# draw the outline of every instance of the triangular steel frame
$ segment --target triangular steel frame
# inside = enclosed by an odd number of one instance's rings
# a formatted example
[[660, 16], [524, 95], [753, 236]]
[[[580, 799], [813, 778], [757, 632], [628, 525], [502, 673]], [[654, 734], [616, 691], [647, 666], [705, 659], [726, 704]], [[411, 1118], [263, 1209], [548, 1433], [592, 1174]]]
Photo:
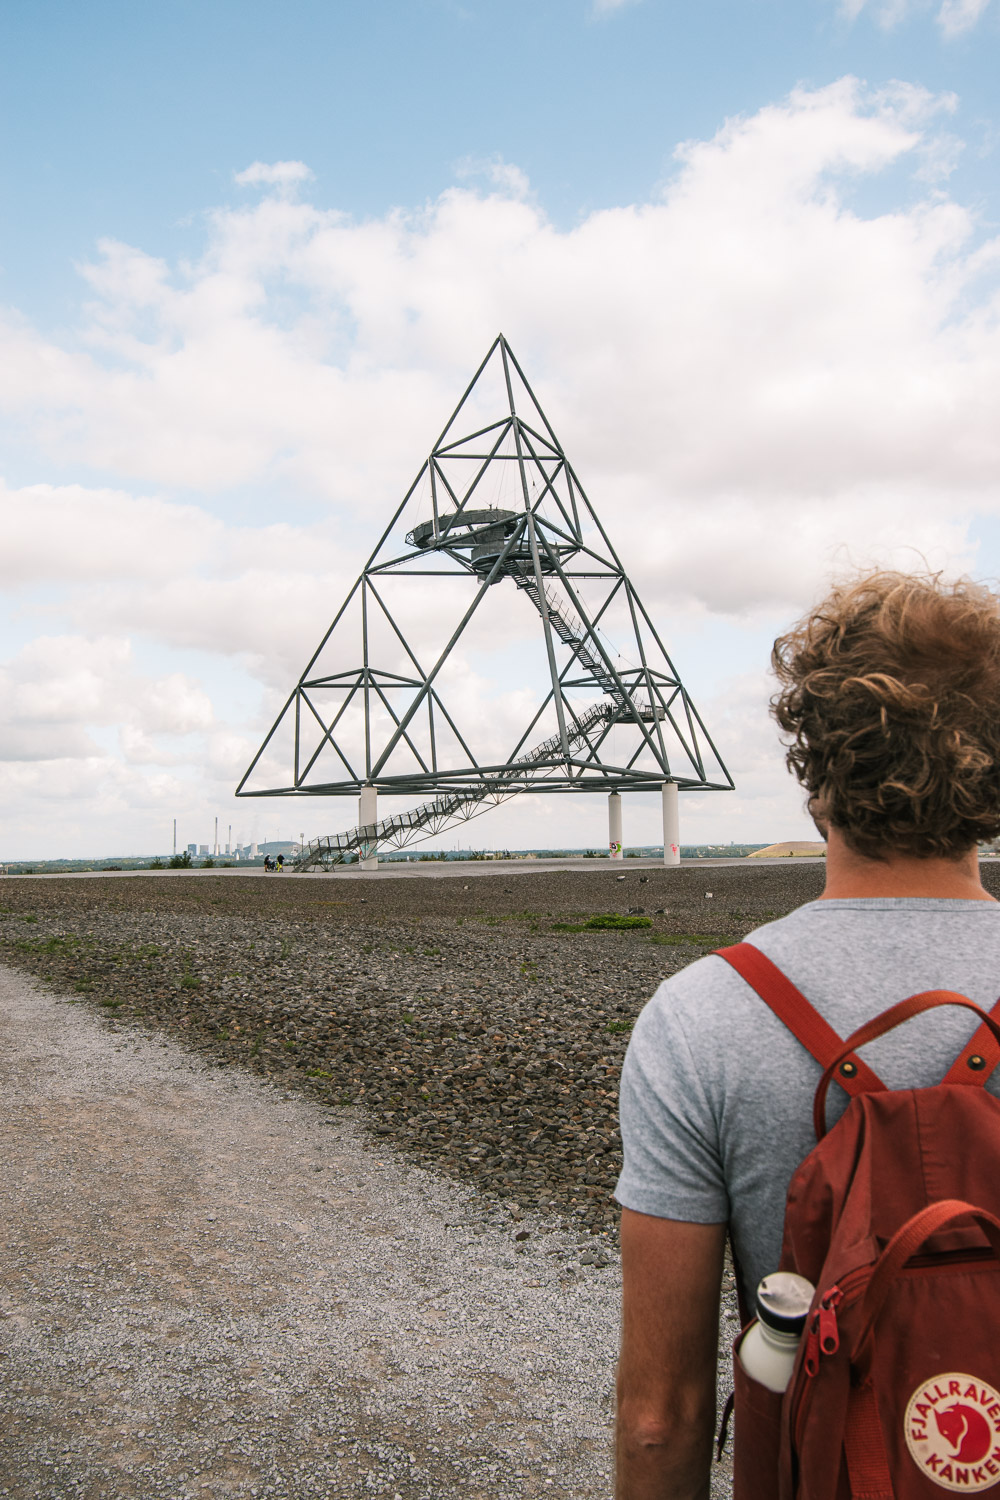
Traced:
[[[476, 802], [496, 802], [518, 791], [583, 792], [651, 789], [671, 780], [686, 791], [732, 790], [735, 786], [654, 625], [504, 336], [498, 335], [236, 789], [236, 796], [344, 796], [372, 787], [385, 795], [455, 794], [466, 818]], [[492, 588], [508, 579], [527, 595], [540, 617], [549, 689], [506, 759], [484, 762], [474, 753], [439, 689], [440, 674]], [[385, 599], [388, 579], [404, 574], [411, 578], [463, 577], [478, 585], [446, 644], [429, 666], [422, 663]], [[458, 423], [495, 361], [501, 369], [505, 411], [461, 436]], [[293, 728], [290, 775], [279, 785], [254, 786], [254, 775], [279, 733]], [[496, 464], [515, 464], [519, 505], [508, 510], [482, 504], [486, 476]], [[354, 661], [320, 663], [339, 626], [360, 604], [360, 636]], [[601, 623], [613, 602], [628, 623], [629, 666], [602, 637]], [[397, 528], [415, 493], [429, 489], [431, 516], [399, 540]], [[369, 646], [375, 618], [400, 655], [390, 668], [376, 663]], [[340, 728], [351, 712], [363, 714], [364, 749], [350, 749]], [[614, 729], [627, 724], [637, 744], [624, 757], [611, 754]], [[555, 734], [531, 749], [533, 736], [554, 713]], [[598, 591], [597, 603], [588, 607], [581, 595], [582, 579]], [[596, 688], [604, 695], [596, 708], [575, 698]], [[375, 717], [390, 724], [384, 744], [372, 731]], [[449, 737], [451, 757], [438, 755], [438, 742]]]

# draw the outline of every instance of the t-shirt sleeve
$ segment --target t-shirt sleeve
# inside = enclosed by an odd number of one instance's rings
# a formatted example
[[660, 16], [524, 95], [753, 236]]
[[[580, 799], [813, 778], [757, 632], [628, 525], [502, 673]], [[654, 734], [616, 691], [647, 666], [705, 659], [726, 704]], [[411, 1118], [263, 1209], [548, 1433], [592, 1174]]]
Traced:
[[620, 1087], [620, 1117], [625, 1162], [614, 1194], [622, 1206], [648, 1215], [698, 1223], [728, 1222], [730, 1206], [724, 1175], [717, 1114], [711, 1103], [712, 1069], [695, 1063], [686, 1020], [693, 1005], [696, 1014], [702, 976], [694, 976], [701, 963], [662, 984], [637, 1021], [626, 1054]]

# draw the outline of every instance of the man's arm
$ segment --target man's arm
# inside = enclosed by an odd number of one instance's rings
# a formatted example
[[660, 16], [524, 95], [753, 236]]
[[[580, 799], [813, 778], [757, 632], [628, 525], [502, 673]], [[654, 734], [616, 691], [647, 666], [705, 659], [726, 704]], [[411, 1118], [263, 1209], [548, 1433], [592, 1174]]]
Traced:
[[617, 1380], [618, 1408], [616, 1432], [616, 1500], [708, 1500], [715, 1410], [715, 1394], [721, 1276], [726, 1232], [726, 1224], [698, 1224], [658, 1218], [623, 1209], [621, 1232], [623, 1279], [622, 1341]]

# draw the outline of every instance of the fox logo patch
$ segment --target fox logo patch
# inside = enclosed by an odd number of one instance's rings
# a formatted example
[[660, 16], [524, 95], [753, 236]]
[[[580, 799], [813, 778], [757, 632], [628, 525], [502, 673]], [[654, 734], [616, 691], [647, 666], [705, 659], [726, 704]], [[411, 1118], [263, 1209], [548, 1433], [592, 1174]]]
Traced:
[[969, 1492], [988, 1489], [1000, 1481], [1000, 1394], [990, 1385], [972, 1376], [955, 1371], [933, 1376], [914, 1391], [907, 1405], [904, 1421], [907, 1446], [912, 1458], [928, 1479], [946, 1490]]

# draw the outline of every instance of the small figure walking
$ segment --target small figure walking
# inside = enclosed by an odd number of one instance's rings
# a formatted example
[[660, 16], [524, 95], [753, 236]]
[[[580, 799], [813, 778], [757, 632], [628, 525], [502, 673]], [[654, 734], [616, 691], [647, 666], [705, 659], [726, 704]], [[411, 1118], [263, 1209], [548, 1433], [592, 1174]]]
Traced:
[[283, 873], [284, 863], [284, 856], [280, 852], [277, 856], [277, 869], [278, 873]]

